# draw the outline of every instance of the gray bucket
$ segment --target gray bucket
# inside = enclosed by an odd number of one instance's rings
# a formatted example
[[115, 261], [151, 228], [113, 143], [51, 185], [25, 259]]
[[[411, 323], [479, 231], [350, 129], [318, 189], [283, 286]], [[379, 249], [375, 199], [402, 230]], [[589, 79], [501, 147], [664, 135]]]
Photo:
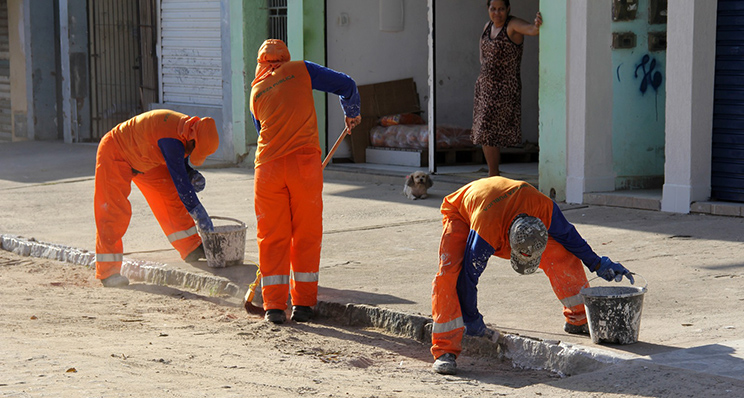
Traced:
[[[638, 341], [644, 294], [647, 290], [647, 282], [645, 287], [625, 286], [609, 286], [587, 287], [582, 288], [580, 292], [584, 300], [590, 333], [593, 343], [597, 344], [601, 343], [632, 344]], [[636, 274], [632, 275], [641, 276]]]
[[[224, 217], [211, 216], [214, 226], [214, 231], [200, 231], [208, 267], [220, 268], [229, 266], [242, 265], [244, 260], [245, 251], [246, 231], [247, 227], [245, 223], [235, 219]], [[226, 221], [229, 225], [222, 225]], [[218, 223], [215, 221], [223, 221]]]

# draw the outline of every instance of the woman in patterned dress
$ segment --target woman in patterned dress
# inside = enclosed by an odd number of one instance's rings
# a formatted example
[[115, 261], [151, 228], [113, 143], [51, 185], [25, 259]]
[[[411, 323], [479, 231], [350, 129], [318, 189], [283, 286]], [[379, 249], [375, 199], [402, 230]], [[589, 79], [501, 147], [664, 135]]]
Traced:
[[524, 36], [537, 36], [543, 21], [539, 11], [532, 24], [510, 15], [510, 0], [487, 0], [487, 4], [490, 20], [486, 25], [480, 39], [480, 58], [481, 68], [475, 86], [472, 137], [473, 143], [482, 146], [489, 170], [489, 176], [499, 176], [500, 148], [520, 145], [522, 141], [521, 132], [521, 78], [520, 73]]

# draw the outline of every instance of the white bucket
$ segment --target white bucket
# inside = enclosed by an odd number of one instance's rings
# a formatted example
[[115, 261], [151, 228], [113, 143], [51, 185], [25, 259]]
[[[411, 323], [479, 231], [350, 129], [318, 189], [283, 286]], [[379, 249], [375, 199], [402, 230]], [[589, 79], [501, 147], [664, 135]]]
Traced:
[[[211, 216], [214, 226], [214, 231], [200, 231], [208, 267], [219, 268], [243, 264], [245, 254], [246, 224], [238, 220], [230, 218], [224, 217]], [[214, 221], [226, 221], [231, 222], [227, 225], [219, 225]]]
[[[603, 343], [632, 344], [637, 342], [639, 334], [644, 295], [647, 290], [648, 282], [644, 287], [628, 286], [612, 286], [586, 287], [582, 288], [580, 293], [584, 300], [591, 338], [594, 344]], [[640, 276], [638, 273], [633, 276]]]

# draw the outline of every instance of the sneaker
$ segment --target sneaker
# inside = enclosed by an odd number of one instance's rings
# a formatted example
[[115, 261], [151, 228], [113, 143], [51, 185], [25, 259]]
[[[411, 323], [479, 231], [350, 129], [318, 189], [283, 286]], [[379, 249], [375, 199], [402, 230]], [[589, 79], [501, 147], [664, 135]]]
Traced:
[[588, 335], [590, 334], [589, 330], [588, 323], [586, 323], [582, 325], [575, 325], [567, 323], [565, 323], [564, 328], [564, 330], [566, 333], [578, 335]]
[[129, 285], [129, 281], [126, 277], [119, 274], [115, 274], [101, 280], [104, 287], [121, 287]]
[[185, 262], [190, 263], [198, 262], [201, 259], [206, 259], [206, 257], [203, 244], [201, 244], [185, 257], [184, 260]]
[[307, 306], [293, 306], [293, 308], [291, 316], [291, 320], [298, 322], [307, 322], [314, 317], [314, 313], [311, 307]]
[[272, 323], [277, 324], [281, 324], [285, 323], [286, 319], [286, 315], [284, 311], [279, 309], [271, 309], [266, 311], [265, 316], [265, 320]]
[[432, 367], [435, 372], [440, 374], [447, 375], [453, 375], [457, 373], [456, 356], [451, 353], [446, 353], [437, 358]]

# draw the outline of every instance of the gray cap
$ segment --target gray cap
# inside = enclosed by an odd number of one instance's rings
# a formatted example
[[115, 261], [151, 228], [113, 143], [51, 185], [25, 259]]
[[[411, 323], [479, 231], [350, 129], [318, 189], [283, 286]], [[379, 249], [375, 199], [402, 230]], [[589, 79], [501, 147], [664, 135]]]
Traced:
[[530, 274], [535, 272], [539, 266], [542, 254], [546, 247], [548, 239], [548, 233], [546, 228], [542, 221], [535, 217], [524, 214], [519, 214], [514, 220], [509, 230], [509, 239], [511, 250], [511, 264], [514, 270], [521, 274]]

